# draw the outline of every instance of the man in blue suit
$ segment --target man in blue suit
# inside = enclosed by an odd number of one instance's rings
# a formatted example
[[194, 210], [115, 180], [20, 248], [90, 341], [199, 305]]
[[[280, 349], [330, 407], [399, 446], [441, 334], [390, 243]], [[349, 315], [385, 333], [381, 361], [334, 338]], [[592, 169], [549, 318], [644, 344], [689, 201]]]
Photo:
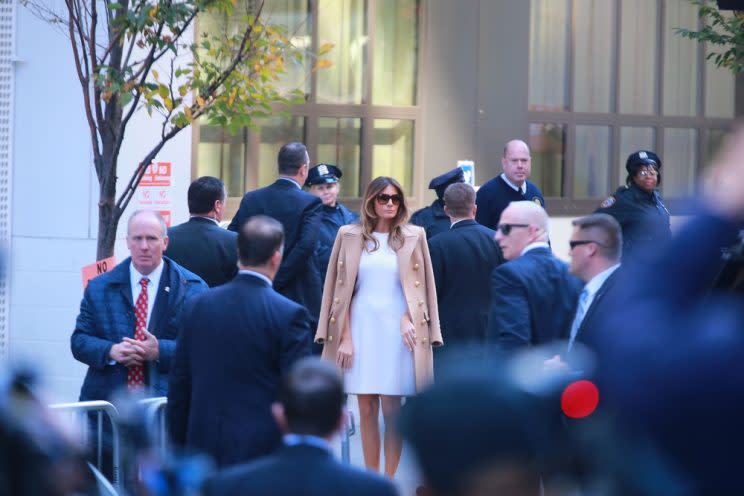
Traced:
[[206, 290], [207, 286], [200, 278], [162, 255], [168, 243], [165, 222], [159, 213], [151, 211], [136, 211], [130, 216], [127, 229], [127, 243], [131, 256], [109, 271], [91, 280], [86, 288], [71, 340], [71, 348], [74, 358], [89, 366], [80, 394], [80, 401], [109, 400], [114, 391], [127, 386], [131, 389], [145, 388], [148, 395], [161, 396], [167, 394], [168, 376], [176, 345], [176, 340], [185, 302], [192, 297]]
[[247, 461], [273, 452], [281, 443], [280, 432], [271, 414], [271, 404], [276, 400], [281, 379], [295, 361], [311, 352], [312, 333], [306, 309], [276, 292], [272, 287], [272, 280], [281, 266], [284, 235], [280, 222], [265, 216], [254, 216], [239, 228], [238, 238], [239, 273], [232, 281], [212, 289], [194, 300], [185, 314], [170, 380], [167, 416], [172, 441], [179, 446], [186, 446], [210, 454], [220, 468]]
[[343, 465], [334, 459], [331, 442], [345, 425], [343, 384], [341, 374], [335, 366], [315, 358], [305, 358], [295, 364], [284, 380], [278, 400], [272, 407], [273, 415], [284, 433], [282, 447], [275, 454], [225, 471], [206, 484], [204, 491], [205, 496], [229, 496], [241, 494], [268, 496], [302, 495], [307, 496], [394, 496], [398, 493], [391, 482], [376, 474]]
[[568, 266], [553, 255], [548, 244], [548, 215], [541, 206], [530, 201], [511, 202], [502, 213], [495, 238], [508, 262], [494, 269], [491, 280], [491, 307], [487, 335], [489, 342], [496, 343], [503, 349], [508, 351], [526, 346], [545, 344], [564, 337], [574, 315], [575, 306], [582, 286], [581, 282], [568, 272]]
[[504, 261], [500, 250], [494, 239], [495, 232], [475, 222], [476, 206], [474, 188], [468, 184], [459, 182], [449, 185], [443, 193], [444, 209], [451, 222], [451, 229], [431, 237], [429, 245], [437, 293], [441, 329], [449, 348], [455, 345], [484, 345], [486, 328], [490, 304], [490, 281], [492, 270]]
[[245, 194], [242, 200], [238, 211], [228, 227], [229, 230], [237, 232], [244, 222], [255, 215], [266, 215], [279, 221], [284, 229], [285, 248], [282, 264], [274, 279], [274, 288], [284, 296], [306, 307], [312, 318], [313, 329], [317, 323], [322, 293], [321, 278], [313, 256], [322, 222], [322, 203], [321, 199], [301, 189], [308, 176], [309, 158], [305, 145], [298, 142], [283, 145], [278, 154], [278, 169], [279, 177], [273, 184]]

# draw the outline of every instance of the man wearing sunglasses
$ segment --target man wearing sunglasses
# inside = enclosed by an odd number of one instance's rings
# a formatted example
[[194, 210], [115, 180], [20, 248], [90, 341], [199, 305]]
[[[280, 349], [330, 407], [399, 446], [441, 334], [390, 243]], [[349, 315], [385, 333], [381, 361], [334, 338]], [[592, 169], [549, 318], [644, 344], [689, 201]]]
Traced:
[[526, 346], [544, 344], [563, 337], [573, 318], [576, 302], [582, 287], [581, 281], [569, 273], [568, 266], [553, 255], [548, 244], [548, 215], [542, 207], [530, 201], [511, 202], [502, 214], [495, 237], [507, 262], [494, 270], [491, 277], [491, 306], [486, 338], [491, 343], [496, 343], [503, 349], [508, 351]]
[[607, 299], [606, 295], [616, 282], [616, 271], [620, 266], [622, 250], [622, 235], [620, 226], [614, 218], [606, 214], [593, 214], [572, 221], [574, 227], [570, 242], [570, 272], [583, 281], [585, 285], [579, 297], [575, 315], [568, 336], [568, 352], [578, 342], [591, 342], [593, 331], [598, 325], [597, 321], [602, 315], [607, 302], [612, 303], [611, 298]]

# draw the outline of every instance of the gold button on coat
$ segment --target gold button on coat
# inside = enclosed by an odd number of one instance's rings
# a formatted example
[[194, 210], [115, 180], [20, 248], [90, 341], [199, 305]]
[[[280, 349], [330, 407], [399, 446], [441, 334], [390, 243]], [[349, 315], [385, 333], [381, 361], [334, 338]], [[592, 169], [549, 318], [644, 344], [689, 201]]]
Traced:
[[420, 286], [420, 282], [419, 281], [415, 281], [414, 285], [417, 287]]
[[415, 264], [414, 264], [413, 268], [414, 270], [418, 270], [419, 266], [419, 264], [417, 263]]
[[426, 325], [427, 323], [426, 319], [422, 319], [421, 321], [421, 325]]
[[335, 303], [339, 303], [339, 298], [335, 298], [334, 301]]
[[338, 264], [339, 266], [343, 266], [344, 264], [344, 262], [343, 261], [339, 261]]
[[336, 321], [335, 317], [331, 317], [330, 320], [331, 323], [335, 323]]
[[333, 341], [333, 336], [331, 335], [328, 337], [328, 341], [331, 342]]
[[424, 300], [419, 300], [418, 303], [419, 306], [422, 306], [424, 304]]
[[337, 284], [342, 285], [343, 283], [341, 279], [338, 279], [337, 282]]

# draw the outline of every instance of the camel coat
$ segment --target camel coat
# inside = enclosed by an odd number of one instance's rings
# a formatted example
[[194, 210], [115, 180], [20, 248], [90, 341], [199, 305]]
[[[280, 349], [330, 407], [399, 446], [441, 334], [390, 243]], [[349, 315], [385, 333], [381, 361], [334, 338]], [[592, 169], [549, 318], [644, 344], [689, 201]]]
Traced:
[[[406, 241], [397, 252], [401, 282], [409, 313], [416, 328], [416, 343], [414, 354], [416, 389], [420, 391], [433, 381], [433, 357], [432, 346], [439, 346], [443, 344], [439, 321], [436, 292], [432, 267], [424, 228], [407, 224], [402, 230]], [[350, 309], [363, 247], [362, 227], [358, 225], [348, 225], [340, 228], [333, 247], [326, 275], [318, 327], [314, 342], [324, 344], [322, 358], [335, 362], [340, 337]]]

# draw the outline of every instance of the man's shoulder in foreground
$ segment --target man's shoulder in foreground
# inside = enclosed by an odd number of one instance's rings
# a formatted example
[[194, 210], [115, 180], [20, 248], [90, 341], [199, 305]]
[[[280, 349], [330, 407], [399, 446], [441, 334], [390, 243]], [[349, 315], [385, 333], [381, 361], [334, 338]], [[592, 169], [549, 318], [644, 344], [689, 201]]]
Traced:
[[[391, 482], [378, 475], [342, 464], [335, 460], [331, 454], [311, 446], [284, 446], [276, 454], [226, 470], [208, 482], [204, 488], [204, 495], [213, 496], [239, 494], [264, 495], [268, 496], [290, 494], [320, 495], [331, 494], [340, 496], [345, 495], [393, 496], [398, 494], [395, 487]], [[286, 477], [291, 471], [292, 477]]]

